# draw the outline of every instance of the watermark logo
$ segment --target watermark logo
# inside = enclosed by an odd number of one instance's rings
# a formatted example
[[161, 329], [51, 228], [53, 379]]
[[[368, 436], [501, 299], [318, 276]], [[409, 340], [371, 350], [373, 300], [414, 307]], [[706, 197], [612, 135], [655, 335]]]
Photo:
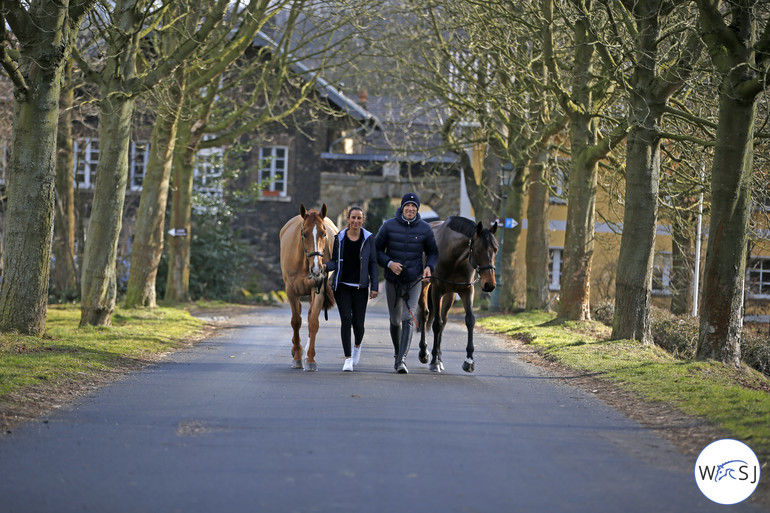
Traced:
[[757, 486], [760, 478], [760, 467], [758, 459], [752, 449], [740, 441], [729, 439], [723, 439], [714, 442], [705, 447], [696, 460], [694, 471], [696, 483], [703, 494], [709, 499], [720, 504], [729, 505], [738, 503], [746, 499], [753, 493]]

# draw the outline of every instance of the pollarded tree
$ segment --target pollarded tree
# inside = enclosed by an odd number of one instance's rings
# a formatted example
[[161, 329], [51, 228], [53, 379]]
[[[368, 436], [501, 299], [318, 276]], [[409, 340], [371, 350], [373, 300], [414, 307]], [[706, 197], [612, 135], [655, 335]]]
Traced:
[[[88, 80], [99, 87], [99, 130], [100, 152], [93, 203], [84, 252], [81, 286], [81, 325], [109, 325], [116, 302], [116, 269], [115, 265], [128, 173], [128, 155], [133, 116], [137, 97], [156, 86], [182, 64], [185, 58], [194, 52], [219, 24], [229, 4], [228, 0], [218, 0], [194, 32], [163, 59], [155, 60], [151, 50], [146, 55], [140, 54], [144, 33], [153, 29], [163, 20], [163, 13], [173, 5], [184, 13], [196, 13], [197, 3], [178, 0], [160, 3], [149, 0], [118, 0], [112, 8], [99, 10], [99, 15], [110, 20], [106, 25], [96, 18], [92, 23], [96, 44], [105, 46], [96, 56], [104, 56], [102, 62], [89, 63], [90, 53], [77, 54], [79, 66]], [[184, 26], [184, 16], [176, 22]], [[176, 27], [165, 26], [166, 31]]]
[[[457, 153], [464, 172], [465, 185], [477, 219], [487, 221], [500, 215], [501, 196], [506, 195], [504, 216], [521, 221], [528, 183], [529, 165], [548, 142], [556, 127], [564, 127], [557, 107], [550, 105], [544, 79], [539, 2], [500, 3], [457, 0], [452, 2], [390, 3], [397, 14], [380, 30], [377, 24], [376, 36], [369, 36], [377, 56], [391, 62], [391, 81], [404, 85], [405, 97], [418, 98], [422, 104], [440, 102], [443, 120], [443, 149]], [[521, 228], [520, 224], [512, 230], [507, 230], [500, 253], [502, 279], [500, 302], [503, 309], [514, 308], [514, 272], [518, 268], [513, 261]], [[514, 176], [509, 188], [501, 190], [499, 175], [503, 163], [510, 163]]]
[[[132, 249], [130, 270], [124, 306], [131, 307], [139, 305], [152, 307], [156, 305], [156, 276], [164, 245], [164, 231], [166, 207], [176, 145], [179, 119], [188, 82], [192, 80], [194, 88], [206, 83], [219, 83], [228, 69], [251, 45], [256, 33], [277, 12], [281, 10], [286, 2], [277, 3], [270, 0], [253, 0], [243, 6], [233, 5], [226, 20], [195, 54], [185, 61], [168, 81], [159, 85], [156, 91], [157, 120], [153, 127], [149, 159], [145, 175], [137, 218], [134, 242]], [[181, 43], [200, 21], [199, 17], [187, 16], [187, 31], [161, 31], [155, 47], [162, 50], [162, 55], [170, 54]], [[178, 5], [167, 15], [172, 19], [177, 15]]]
[[53, 292], [61, 298], [66, 298], [77, 295], [78, 275], [75, 254], [75, 227], [76, 223], [75, 212], [74, 178], [73, 174], [74, 162], [72, 131], [72, 111], [74, 103], [74, 88], [72, 74], [74, 62], [70, 60], [65, 67], [60, 104], [59, 130], [57, 138], [57, 163], [54, 240], [53, 244], [54, 264], [52, 283]]
[[699, 326], [698, 357], [717, 360], [736, 366], [740, 365], [742, 324], [742, 310], [751, 200], [755, 129], [758, 98], [765, 91], [770, 65], [770, 7], [764, 2], [753, 0], [738, 0], [730, 2], [715, 0], [696, 0], [701, 34], [721, 81], [719, 88], [719, 116], [711, 177], [711, 213]]
[[187, 237], [172, 237], [168, 244], [168, 273], [164, 300], [183, 303], [191, 298], [189, 290], [194, 168], [199, 150], [225, 148], [270, 123], [294, 123], [293, 116], [303, 105], [324, 110], [325, 100], [316, 94], [317, 79], [327, 70], [328, 63], [345, 46], [340, 44], [348, 36], [337, 33], [339, 29], [354, 20], [359, 11], [335, 15], [321, 11], [322, 19], [311, 17], [316, 9], [325, 9], [325, 4], [302, 0], [264, 3], [265, 14], [257, 26], [264, 28], [266, 21], [275, 39], [266, 36], [267, 29], [259, 34], [251, 52], [232, 60], [213, 50], [207, 59], [201, 59], [189, 68], [173, 163], [173, 187], [170, 212], [170, 227], [186, 230]]
[[[560, 64], [552, 53], [546, 55], [546, 62], [552, 77], [550, 82], [569, 120], [569, 132], [570, 170], [568, 179], [567, 220], [563, 253], [564, 258], [558, 314], [561, 319], [585, 320], [590, 318], [590, 274], [594, 248], [595, 210], [599, 161], [607, 156], [626, 136], [627, 124], [625, 120], [614, 120], [602, 130], [600, 126], [600, 115], [606, 115], [609, 107], [617, 105], [617, 99], [613, 97], [613, 87], [611, 71], [597, 67], [597, 53], [600, 43], [592, 26], [592, 16], [597, 11], [594, 0], [572, 0], [563, 4], [561, 14], [572, 28], [574, 54], [569, 67], [571, 72], [569, 78], [565, 77]], [[543, 0], [543, 16], [546, 21], [546, 29], [553, 27], [554, 0]]]
[[[609, 13], [616, 7], [619, 18], [628, 18], [633, 46], [629, 78], [619, 77], [628, 90], [628, 112], [629, 132], [626, 147], [626, 156], [624, 224], [617, 270], [615, 308], [612, 337], [616, 339], [635, 339], [645, 343], [652, 343], [650, 324], [651, 290], [654, 249], [658, 217], [658, 202], [661, 156], [662, 120], [669, 98], [685, 83], [701, 53], [701, 43], [691, 24], [692, 17], [686, 7], [683, 12], [677, 12], [677, 8], [687, 3], [665, 0], [630, 0], [619, 3], [611, 2], [606, 6]], [[689, 32], [691, 36], [678, 45], [679, 38], [670, 37], [672, 31], [676, 33]], [[624, 24], [612, 24], [609, 26], [620, 28]]]
[[[0, 288], [0, 331], [15, 331], [27, 334], [41, 334], [45, 331], [54, 215], [54, 191], [56, 175], [56, 142], [62, 74], [73, 47], [83, 17], [94, 7], [95, 0], [67, 1], [40, 0], [36, 2], [4, 1], [0, 13], [0, 30], [2, 42], [0, 49], [0, 63], [13, 82], [15, 103], [12, 155], [8, 185], [8, 208], [6, 214], [3, 278]], [[8, 26], [14, 34], [7, 33]]]

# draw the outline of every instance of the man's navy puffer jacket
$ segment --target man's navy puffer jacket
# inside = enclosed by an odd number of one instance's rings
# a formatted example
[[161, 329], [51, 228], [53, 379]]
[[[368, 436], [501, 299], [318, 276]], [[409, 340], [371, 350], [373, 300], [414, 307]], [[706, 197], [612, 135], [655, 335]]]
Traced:
[[[431, 272], [435, 271], [438, 255], [438, 250], [431, 226], [427, 222], [423, 221], [418, 213], [413, 220], [408, 221], [402, 216], [402, 207], [398, 207], [394, 218], [388, 220], [382, 225], [375, 238], [378, 264], [385, 268], [384, 274], [386, 280], [395, 283], [399, 281], [394, 273], [388, 267], [389, 262], [394, 261], [402, 264], [407, 272], [406, 278], [402, 276], [400, 281], [414, 282], [420, 278], [425, 267], [430, 267]], [[427, 258], [423, 267], [423, 252]]]

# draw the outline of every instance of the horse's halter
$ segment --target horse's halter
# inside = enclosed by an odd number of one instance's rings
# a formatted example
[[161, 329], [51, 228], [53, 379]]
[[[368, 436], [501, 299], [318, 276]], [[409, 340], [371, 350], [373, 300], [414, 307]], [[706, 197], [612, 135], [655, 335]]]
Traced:
[[482, 271], [490, 270], [494, 271], [496, 266], [492, 263], [483, 266], [474, 264], [473, 238], [474, 237], [470, 237], [468, 245], [469, 249], [469, 262], [479, 276], [479, 278]]
[[319, 239], [316, 233], [318, 227], [313, 227], [313, 237], [314, 251], [308, 251], [305, 244], [305, 234], [304, 230], [301, 230], [301, 242], [303, 250], [308, 261], [310, 273], [307, 279], [312, 279], [314, 282], [318, 292], [325, 277], [325, 274], [322, 270], [323, 261], [322, 260], [324, 255], [323, 251], [319, 251], [318, 243]]
[[481, 272], [487, 270], [495, 270], [494, 264], [484, 265], [485, 266], [478, 265], [474, 265], [473, 246], [473, 237], [470, 237], [468, 242], [469, 256], [469, 263], [476, 273], [476, 277], [473, 281], [465, 283], [455, 282], [444, 279], [434, 274], [432, 277], [450, 285], [461, 286], [472, 286], [481, 279]]

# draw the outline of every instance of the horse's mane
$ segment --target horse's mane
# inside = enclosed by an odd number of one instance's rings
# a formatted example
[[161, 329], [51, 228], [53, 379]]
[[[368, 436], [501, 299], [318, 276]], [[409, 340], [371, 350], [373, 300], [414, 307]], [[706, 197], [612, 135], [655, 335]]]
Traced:
[[445, 222], [446, 227], [454, 231], [462, 234], [468, 237], [472, 237], [476, 229], [476, 223], [469, 219], [458, 216], [449, 216]]
[[[469, 238], [472, 238], [476, 230], [477, 223], [469, 219], [459, 216], [449, 216], [444, 224], [446, 227], [454, 231], [462, 234]], [[485, 227], [480, 235], [489, 244], [496, 248], [497, 248], [497, 240], [491, 232]]]

